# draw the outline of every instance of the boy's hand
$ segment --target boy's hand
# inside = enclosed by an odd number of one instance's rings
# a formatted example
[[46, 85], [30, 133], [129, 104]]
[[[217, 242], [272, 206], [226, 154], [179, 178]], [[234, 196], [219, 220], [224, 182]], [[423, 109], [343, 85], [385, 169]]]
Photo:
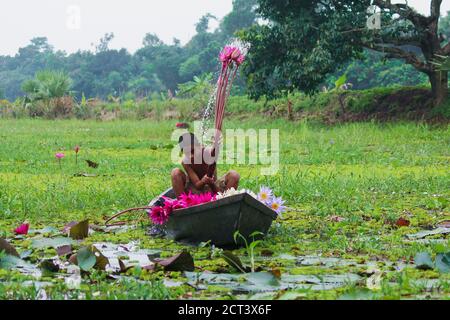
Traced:
[[201, 182], [205, 185], [210, 185], [210, 186], [215, 184], [215, 183], [214, 179], [209, 177], [206, 175], [202, 178]]

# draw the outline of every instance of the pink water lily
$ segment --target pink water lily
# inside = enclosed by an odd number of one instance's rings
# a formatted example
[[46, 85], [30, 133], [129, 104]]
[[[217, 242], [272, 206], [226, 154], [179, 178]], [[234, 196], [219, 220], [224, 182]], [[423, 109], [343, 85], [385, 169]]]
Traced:
[[22, 224], [14, 230], [14, 233], [18, 235], [24, 235], [28, 234], [29, 228], [29, 223], [24, 223]]
[[188, 208], [192, 206], [198, 205], [210, 202], [215, 200], [215, 195], [211, 194], [213, 193], [194, 194], [190, 191], [187, 195], [187, 193], [182, 194], [178, 199], [172, 199], [167, 197], [163, 197], [164, 202], [164, 206], [156, 206], [151, 209], [147, 211], [151, 220], [155, 224], [163, 225], [168, 221], [169, 217], [173, 212], [174, 210]]
[[149, 215], [154, 224], [162, 225], [166, 223], [168, 219], [168, 214], [167, 216], [166, 212], [163, 207], [157, 206], [155, 206], [150, 210]]
[[215, 200], [215, 196], [211, 193], [207, 192], [207, 193], [198, 194], [194, 194], [191, 192], [187, 193], [189, 194], [183, 193], [185, 194], [180, 195], [179, 200], [181, 205], [185, 208], [213, 201]]
[[61, 164], [61, 159], [65, 157], [64, 153], [56, 153], [55, 156], [57, 158], [60, 169], [62, 169]]
[[219, 55], [219, 59], [223, 64], [223, 68], [226, 68], [230, 63], [235, 62], [238, 66], [243, 63], [245, 59], [245, 55], [242, 52], [238, 47], [230, 46], [225, 46]]

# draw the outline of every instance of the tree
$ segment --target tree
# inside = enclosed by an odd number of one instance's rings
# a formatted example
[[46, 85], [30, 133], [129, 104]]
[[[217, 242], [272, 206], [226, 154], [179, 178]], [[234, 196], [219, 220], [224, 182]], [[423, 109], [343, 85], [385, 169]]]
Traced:
[[257, 0], [233, 0], [233, 11], [224, 17], [220, 27], [223, 33], [230, 36], [233, 36], [235, 32], [241, 30], [250, 26], [254, 24], [258, 17], [256, 10], [257, 8]]
[[[285, 90], [290, 91], [298, 89], [311, 93], [317, 90], [318, 86], [323, 83], [327, 76], [352, 59], [361, 57], [364, 48], [380, 52], [388, 59], [400, 59], [426, 74], [431, 84], [434, 102], [437, 106], [448, 98], [448, 72], [437, 70], [432, 62], [436, 55], [448, 56], [450, 52], [450, 44], [438, 30], [442, 0], [430, 0], [430, 15], [426, 16], [418, 13], [407, 4], [394, 4], [388, 0], [327, 0], [258, 0], [259, 5], [258, 12], [268, 23], [256, 26], [243, 33], [241, 37], [250, 43], [252, 48], [245, 71], [248, 76], [248, 83], [251, 96], [257, 98], [263, 95], [276, 96]], [[380, 30], [367, 29], [368, 15], [367, 11], [372, 2], [376, 6], [382, 25]]]
[[196, 23], [196, 32], [199, 34], [208, 32], [209, 27], [209, 23], [211, 19], [217, 20], [217, 18], [213, 15], [209, 13], [207, 13], [207, 14], [201, 17], [199, 21], [199, 22]]
[[114, 39], [114, 33], [107, 33], [100, 39], [100, 43], [96, 46], [96, 51], [97, 53], [104, 52], [109, 50], [109, 46], [110, 42]]
[[22, 90], [26, 93], [29, 99], [33, 101], [37, 101], [41, 100], [46, 101], [57, 98], [61, 98], [69, 94], [72, 83], [72, 81], [69, 76], [65, 73], [60, 71], [41, 71], [36, 74], [35, 79], [25, 81], [22, 86]]
[[157, 47], [163, 45], [163, 43], [157, 35], [153, 33], [147, 33], [144, 38], [143, 42], [143, 46], [146, 47]]
[[[66, 73], [61, 71], [41, 71], [36, 74], [34, 79], [25, 81], [22, 86], [22, 90], [26, 93], [28, 101], [32, 103], [35, 107], [43, 104], [47, 110], [51, 109], [54, 116], [61, 115], [65, 115], [71, 112], [73, 99], [70, 96], [70, 90], [72, 81]], [[33, 115], [37, 115], [40, 113], [38, 112]]]

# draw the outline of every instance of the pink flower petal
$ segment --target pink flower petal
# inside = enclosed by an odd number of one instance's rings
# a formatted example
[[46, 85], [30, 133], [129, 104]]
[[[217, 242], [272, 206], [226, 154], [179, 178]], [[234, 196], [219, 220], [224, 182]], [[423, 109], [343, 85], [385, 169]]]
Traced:
[[20, 235], [24, 235], [28, 234], [29, 226], [29, 224], [28, 223], [24, 223], [22, 224], [14, 230], [15, 234]]

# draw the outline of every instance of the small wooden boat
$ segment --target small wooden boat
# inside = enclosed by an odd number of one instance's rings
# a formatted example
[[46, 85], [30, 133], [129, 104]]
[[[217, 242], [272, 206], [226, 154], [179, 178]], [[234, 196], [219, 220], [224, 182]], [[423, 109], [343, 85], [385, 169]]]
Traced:
[[[277, 218], [277, 214], [271, 209], [260, 202], [247, 193], [242, 193], [200, 205], [182, 209], [175, 210], [171, 215], [165, 227], [166, 236], [173, 240], [189, 244], [197, 245], [202, 242], [208, 242], [219, 247], [233, 247], [240, 246], [244, 244], [243, 240], [238, 238], [236, 244], [234, 236], [237, 231], [250, 242], [253, 240], [252, 234], [256, 232], [266, 235], [273, 221]], [[169, 189], [151, 202], [148, 206], [163, 205], [164, 201], [162, 197], [175, 198], [173, 190]], [[260, 238], [256, 235], [255, 239]]]

